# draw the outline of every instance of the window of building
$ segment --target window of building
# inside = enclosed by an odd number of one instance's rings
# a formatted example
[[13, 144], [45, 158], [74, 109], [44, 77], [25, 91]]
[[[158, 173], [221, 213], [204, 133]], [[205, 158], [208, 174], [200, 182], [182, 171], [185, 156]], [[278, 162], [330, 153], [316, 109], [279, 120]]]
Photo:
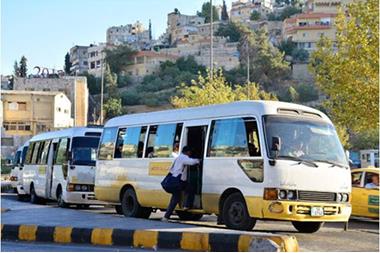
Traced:
[[145, 157], [151, 158], [156, 157], [164, 158], [165, 157], [171, 157], [174, 147], [178, 142], [179, 144], [183, 123], [177, 123], [179, 124], [174, 124], [154, 125], [149, 127], [149, 133], [147, 145], [145, 153]]
[[118, 128], [105, 128], [103, 132], [99, 150], [98, 160], [112, 160], [113, 158], [115, 148], [115, 144], [117, 132]]
[[141, 158], [143, 155], [143, 151], [145, 138], [147, 127], [146, 126], [142, 127], [134, 127], [122, 128], [119, 130], [118, 137], [116, 143], [114, 158]]
[[90, 57], [95, 57], [95, 52], [91, 52], [90, 55]]
[[94, 69], [95, 67], [95, 62], [94, 61], [90, 63], [90, 69]]
[[8, 102], [8, 110], [17, 111], [26, 111], [26, 102]]
[[36, 128], [37, 133], [41, 132], [45, 132], [47, 128], [45, 124], [38, 124], [37, 123]]
[[306, 37], [307, 33], [303, 33], [303, 37]]
[[96, 68], [100, 68], [101, 64], [100, 60], [97, 60], [96, 63]]
[[211, 128], [211, 134], [209, 142], [208, 153], [208, 157], [260, 157], [261, 153], [259, 139], [257, 124], [255, 119], [250, 117], [245, 118], [223, 119], [212, 121]]
[[59, 107], [57, 107], [57, 111], [60, 112], [61, 112], [61, 108]]
[[87, 63], [89, 62], [85, 61], [84, 60], [83, 65], [87, 66], [89, 64]]

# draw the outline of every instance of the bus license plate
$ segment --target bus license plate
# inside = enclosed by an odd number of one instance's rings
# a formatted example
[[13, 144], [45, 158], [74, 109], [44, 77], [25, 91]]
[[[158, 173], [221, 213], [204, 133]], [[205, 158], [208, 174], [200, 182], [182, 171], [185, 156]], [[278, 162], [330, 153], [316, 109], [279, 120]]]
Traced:
[[324, 211], [322, 207], [311, 207], [311, 216], [324, 216]]

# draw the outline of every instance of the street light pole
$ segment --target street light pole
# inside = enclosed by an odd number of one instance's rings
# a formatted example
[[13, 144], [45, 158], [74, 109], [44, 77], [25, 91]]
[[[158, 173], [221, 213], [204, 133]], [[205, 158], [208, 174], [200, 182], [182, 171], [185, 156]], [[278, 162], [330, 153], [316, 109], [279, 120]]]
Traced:
[[100, 108], [101, 106], [100, 111], [100, 124], [103, 125], [103, 105], [104, 93], [103, 95], [104, 91], [104, 67], [105, 61], [104, 59], [101, 65], [101, 97]]
[[213, 9], [212, 0], [210, 0], [210, 74], [211, 80], [213, 77]]

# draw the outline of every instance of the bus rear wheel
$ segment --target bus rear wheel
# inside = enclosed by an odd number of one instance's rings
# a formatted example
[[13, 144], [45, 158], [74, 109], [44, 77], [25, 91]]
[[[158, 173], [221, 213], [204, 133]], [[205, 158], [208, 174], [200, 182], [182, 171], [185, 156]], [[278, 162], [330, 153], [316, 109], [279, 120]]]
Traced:
[[292, 224], [299, 232], [304, 233], [314, 233], [318, 231], [323, 225], [323, 222], [304, 222], [292, 221]]
[[34, 185], [32, 185], [30, 191], [30, 202], [33, 204], [44, 204], [44, 199], [39, 197], [39, 195], [38, 197], [35, 191]]
[[117, 214], [123, 215], [123, 213], [122, 206], [120, 205], [116, 205], [115, 208]]
[[176, 213], [180, 219], [181, 220], [192, 221], [196, 221], [200, 220], [203, 216], [203, 214], [192, 213], [184, 211], [176, 211]]
[[149, 218], [150, 214], [151, 214], [152, 210], [151, 208], [142, 207], [138, 202], [137, 197], [134, 190], [130, 188], [124, 192], [121, 203], [121, 208], [124, 215], [124, 216], [128, 217], [143, 218]]
[[68, 204], [64, 201], [63, 197], [63, 193], [61, 187], [59, 187], [57, 191], [57, 205], [62, 208], [67, 208], [68, 206]]
[[224, 222], [227, 227], [228, 228], [240, 230], [248, 230], [246, 231], [252, 230], [255, 225], [256, 220], [250, 217], [247, 209], [246, 204], [244, 199], [240, 193], [236, 192], [237, 193], [233, 193], [227, 197], [223, 205], [222, 213]]

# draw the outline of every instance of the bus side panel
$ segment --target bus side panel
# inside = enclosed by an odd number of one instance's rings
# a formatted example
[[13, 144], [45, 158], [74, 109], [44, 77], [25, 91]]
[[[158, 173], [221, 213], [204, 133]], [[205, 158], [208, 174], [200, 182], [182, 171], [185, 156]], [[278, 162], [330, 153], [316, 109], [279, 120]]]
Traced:
[[31, 183], [36, 181], [37, 177], [36, 172], [36, 165], [31, 165], [27, 164], [29, 165], [25, 165], [23, 169], [23, 187], [25, 191], [26, 194], [30, 194]]
[[62, 165], [54, 165], [53, 168], [53, 177], [51, 191], [51, 198], [55, 200], [57, 199], [57, 190], [59, 185], [61, 185], [63, 194], [65, 195], [66, 189], [67, 184], [63, 174], [62, 167]]
[[[205, 158], [203, 168], [202, 205], [205, 212], [210, 213], [219, 213], [219, 203], [221, 195], [228, 189], [235, 188], [241, 192], [246, 200], [247, 206], [251, 217], [261, 217], [261, 205], [263, 193], [263, 187], [262, 183], [255, 183], [251, 181], [239, 166], [237, 162], [238, 159], [232, 158]], [[254, 204], [255, 208], [249, 208], [251, 204]]]
[[35, 172], [35, 178], [34, 185], [36, 193], [38, 196], [46, 198], [47, 197], [46, 190], [46, 175], [47, 165], [43, 165], [39, 164], [38, 165], [34, 165], [36, 169]]

